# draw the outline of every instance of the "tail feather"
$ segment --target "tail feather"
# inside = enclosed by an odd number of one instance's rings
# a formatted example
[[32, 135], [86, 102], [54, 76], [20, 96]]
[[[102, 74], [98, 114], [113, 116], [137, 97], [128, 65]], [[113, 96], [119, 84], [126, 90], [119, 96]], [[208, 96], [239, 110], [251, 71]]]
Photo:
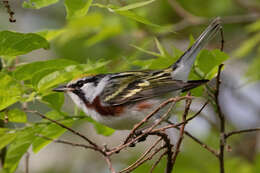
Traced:
[[185, 86], [182, 90], [182, 92], [185, 92], [192, 89], [204, 84], [208, 82], [210, 80], [189, 80], [191, 81], [187, 81], [187, 86]]
[[192, 66], [198, 54], [203, 47], [214, 37], [216, 33], [220, 30], [221, 26], [221, 24], [220, 26], [221, 21], [219, 17], [215, 19], [214, 19], [211, 23], [199, 37], [191, 47], [170, 67], [173, 69], [172, 75], [173, 79], [186, 81], [190, 72]]

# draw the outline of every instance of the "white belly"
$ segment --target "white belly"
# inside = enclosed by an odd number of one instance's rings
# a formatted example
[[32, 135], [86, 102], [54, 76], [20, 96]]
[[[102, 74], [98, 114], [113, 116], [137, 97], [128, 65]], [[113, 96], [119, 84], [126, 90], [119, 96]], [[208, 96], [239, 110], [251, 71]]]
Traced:
[[[122, 114], [118, 115], [102, 115], [100, 114], [94, 109], [86, 107], [84, 103], [79, 99], [78, 100], [77, 96], [72, 93], [68, 93], [77, 106], [83, 110], [85, 114], [89, 116], [98, 122], [114, 129], [125, 130], [132, 129], [134, 125], [138, 123], [143, 120], [146, 116], [156, 109], [166, 98], [164, 99], [151, 99], [147, 101], [146, 102], [152, 105], [154, 106], [148, 107], [150, 108], [139, 110], [141, 109], [134, 105], [129, 105], [123, 110]], [[150, 122], [153, 122], [158, 116], [163, 114], [167, 108], [164, 108], [154, 115]]]

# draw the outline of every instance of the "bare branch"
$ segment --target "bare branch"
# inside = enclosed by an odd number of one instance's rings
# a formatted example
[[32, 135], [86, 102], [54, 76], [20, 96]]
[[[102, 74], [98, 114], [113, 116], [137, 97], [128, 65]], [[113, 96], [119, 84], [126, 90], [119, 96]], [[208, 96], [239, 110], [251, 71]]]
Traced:
[[231, 136], [234, 135], [245, 133], [252, 132], [260, 131], [260, 128], [253, 128], [251, 129], [246, 129], [234, 131], [229, 132], [225, 134], [225, 137], [226, 139]]
[[[172, 167], [174, 167], [179, 151], [180, 153], [180, 148], [182, 141], [184, 137], [184, 131], [186, 123], [185, 123], [180, 127], [180, 131], [179, 138], [176, 145], [175, 151], [172, 158]], [[186, 118], [189, 112], [191, 103], [192, 101], [190, 100], [186, 100], [186, 104], [184, 112], [182, 116], [182, 122], [185, 122], [186, 120]], [[190, 96], [190, 93], [188, 93], [188, 96]]]
[[116, 173], [116, 172], [113, 167], [112, 164], [111, 160], [109, 156], [105, 156], [105, 160], [106, 160], [108, 166], [111, 173]]
[[137, 160], [132, 164], [126, 168], [120, 171], [121, 172], [128, 172], [130, 169], [131, 171], [139, 166], [140, 166], [141, 163], [143, 163], [142, 160], [145, 159], [145, 158], [157, 145], [162, 139], [160, 136], [153, 145], [148, 149], [144, 152], [142, 156], [137, 159], [139, 160]]
[[86, 145], [85, 144], [75, 143], [63, 140], [57, 139], [58, 140], [50, 138], [46, 136], [40, 135], [42, 134], [38, 134], [36, 135], [44, 139], [49, 140], [53, 142], [58, 143], [69, 145], [76, 147], [81, 147], [87, 149], [91, 149], [96, 151], [100, 151], [95, 147]]
[[217, 108], [217, 114], [219, 118], [220, 122], [220, 132], [219, 151], [220, 149], [218, 158], [220, 165], [220, 173], [224, 173], [225, 172], [224, 163], [224, 153], [226, 140], [225, 139], [225, 118], [222, 111], [220, 107], [219, 98], [219, 91], [221, 82], [220, 78], [221, 70], [223, 66], [223, 64], [219, 65], [218, 71], [216, 79], [216, 83], [215, 100]]
[[192, 97], [188, 96], [182, 96], [184, 97], [179, 97], [171, 98], [159, 105], [157, 109], [156, 109], [151, 113], [145, 117], [142, 121], [137, 124], [136, 124], [127, 137], [124, 143], [124, 144], [135, 134], [136, 130], [142, 126], [144, 124], [155, 114], [164, 107], [170, 103], [175, 102], [176, 102], [186, 99], [192, 99]]
[[25, 173], [29, 173], [29, 162], [30, 154], [31, 153], [27, 152], [25, 158]]
[[46, 119], [56, 124], [65, 129], [66, 129], [76, 135], [84, 139], [85, 140], [91, 145], [96, 148], [97, 151], [99, 151], [104, 154], [104, 152], [103, 152], [101, 147], [100, 147], [94, 142], [79, 132], [78, 132], [67, 126], [62, 124], [59, 122], [50, 118], [39, 112], [38, 111], [26, 110], [26, 112], [28, 112], [33, 113], [38, 115], [44, 119]]

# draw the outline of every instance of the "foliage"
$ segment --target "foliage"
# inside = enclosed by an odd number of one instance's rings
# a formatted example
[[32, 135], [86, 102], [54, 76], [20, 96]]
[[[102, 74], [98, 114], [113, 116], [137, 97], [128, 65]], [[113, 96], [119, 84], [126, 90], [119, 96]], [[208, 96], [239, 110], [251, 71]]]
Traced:
[[[164, 13], [170, 10], [166, 2], [160, 2], [156, 0], [127, 2], [123, 1], [106, 3], [102, 1], [84, 0], [65, 0], [64, 4], [66, 11], [66, 24], [58, 29], [48, 29], [31, 33], [23, 33], [6, 30], [0, 32], [0, 55], [1, 59], [0, 76], [0, 120], [5, 126], [0, 128], [0, 149], [7, 147], [6, 157], [3, 170], [8, 173], [15, 172], [21, 158], [32, 145], [33, 152], [37, 153], [52, 141], [39, 137], [41, 135], [53, 139], [60, 138], [67, 130], [45, 120], [31, 120], [32, 114], [26, 113], [27, 105], [37, 104], [48, 108], [48, 112], [44, 114], [68, 126], [72, 126], [82, 119], [75, 117], [83, 115], [76, 110], [74, 117], [63, 111], [64, 95], [52, 92], [52, 88], [60, 84], [65, 83], [85, 73], [89, 74], [118, 72], [125, 70], [148, 69], [157, 69], [166, 68], [180, 57], [183, 52], [175, 47], [173, 43], [168, 44], [166, 39], [161, 39], [165, 34], [170, 39], [176, 35], [172, 30], [172, 21], [167, 18], [170, 14], [165, 17]], [[227, 54], [217, 49], [201, 51], [190, 74], [190, 79], [213, 79], [216, 75], [218, 66], [229, 58]], [[244, 29], [251, 35], [231, 54], [240, 58], [245, 57], [255, 51], [255, 57], [260, 57], [260, 19]], [[207, 163], [198, 163], [202, 161], [189, 150], [189, 154], [185, 153], [178, 162], [177, 172], [215, 172], [215, 162], [211, 160]], [[232, 8], [231, 2], [222, 0], [216, 8], [209, 2], [197, 3], [186, 0], [179, 2], [189, 10], [210, 4], [208, 9], [195, 11], [197, 15], [214, 16], [219, 13], [224, 14], [229, 10], [238, 11]], [[255, 167], [248, 163], [239, 164], [240, 160], [232, 158], [227, 163], [230, 170], [234, 168], [233, 172], [249, 172], [254, 171], [259, 173], [259, 165]], [[23, 2], [23, 8], [39, 9], [58, 3], [64, 3], [57, 0], [28, 0]], [[51, 51], [55, 52], [55, 59], [44, 60], [39, 56], [35, 62], [26, 62], [26, 56], [33, 51], [38, 51], [43, 48], [47, 52]], [[254, 58], [246, 74], [250, 81], [260, 80], [260, 58]], [[93, 124], [98, 134], [108, 136], [113, 134], [114, 130], [104, 126], [89, 118], [84, 118], [85, 122]], [[192, 94], [196, 96], [205, 96], [203, 87], [192, 90]], [[139, 172], [147, 170], [145, 165], [136, 171]], [[161, 168], [165, 164], [161, 163], [157, 169]], [[198, 170], [192, 169], [200, 164]], [[188, 150], [193, 148], [195, 146], [189, 146]], [[16, 128], [15, 124], [19, 124], [19, 128]], [[192, 163], [197, 160], [198, 164]], [[153, 9], [159, 6], [162, 8]], [[259, 163], [259, 157], [256, 162]]]

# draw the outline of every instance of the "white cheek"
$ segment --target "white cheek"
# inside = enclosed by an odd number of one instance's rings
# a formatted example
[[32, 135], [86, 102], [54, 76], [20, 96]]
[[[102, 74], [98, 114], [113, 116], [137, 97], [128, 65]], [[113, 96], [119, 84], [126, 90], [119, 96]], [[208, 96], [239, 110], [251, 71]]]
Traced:
[[91, 103], [95, 98], [96, 97], [95, 94], [95, 88], [96, 88], [93, 83], [88, 83], [84, 85], [81, 89], [85, 94], [85, 96], [86, 100], [87, 100]]
[[104, 89], [107, 84], [108, 77], [104, 77], [98, 84], [96, 87], [93, 83], [88, 83], [84, 85], [81, 89], [85, 94], [86, 99], [91, 103], [92, 103], [95, 98], [100, 95], [100, 94]]

